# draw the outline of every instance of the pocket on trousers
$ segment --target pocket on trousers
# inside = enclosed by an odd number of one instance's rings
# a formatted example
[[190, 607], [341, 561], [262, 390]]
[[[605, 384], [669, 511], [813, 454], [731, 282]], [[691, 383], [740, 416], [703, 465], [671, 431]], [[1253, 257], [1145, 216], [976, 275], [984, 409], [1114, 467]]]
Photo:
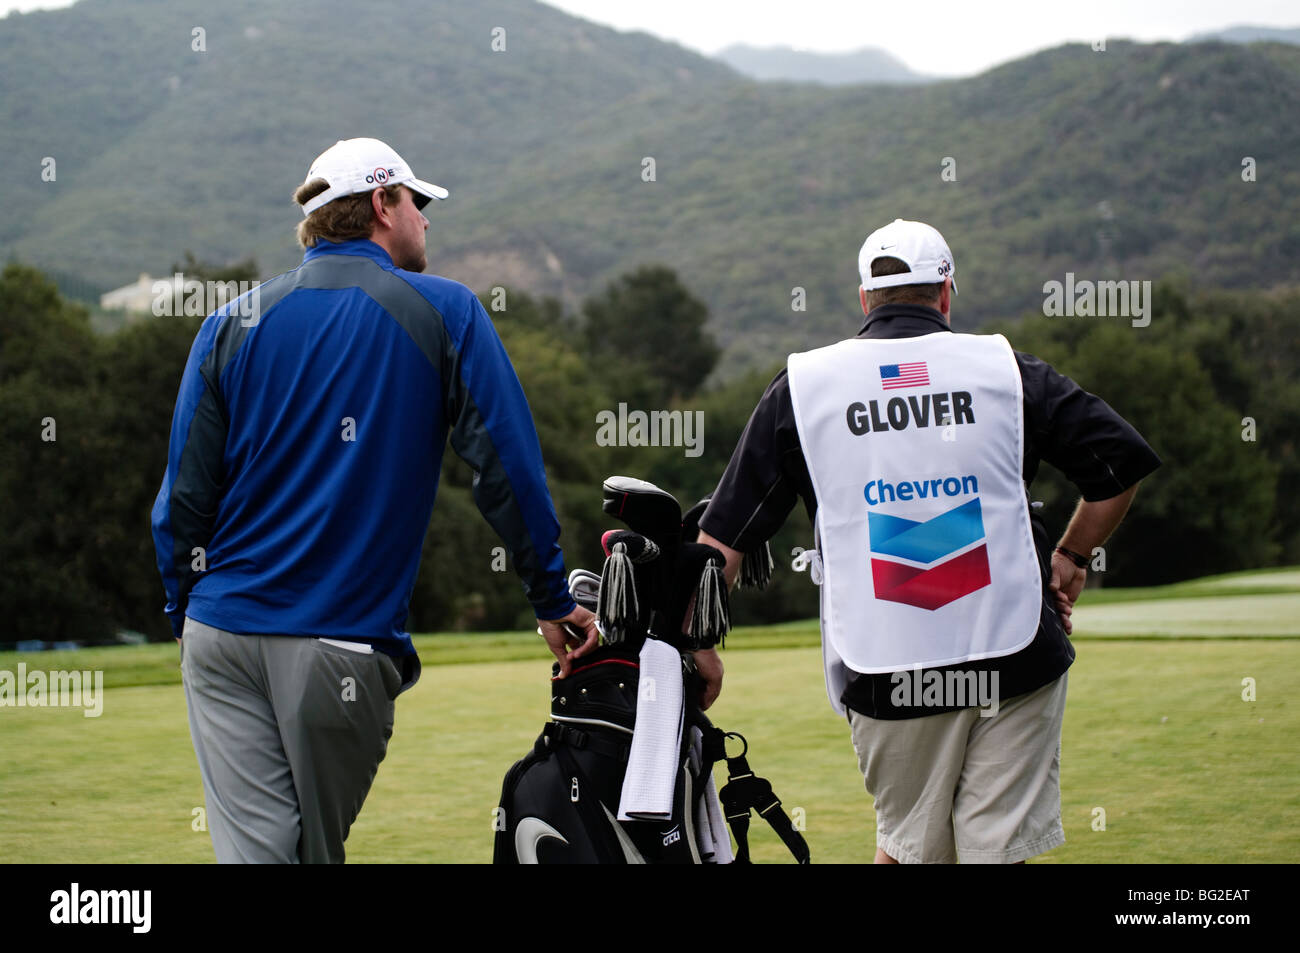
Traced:
[[394, 667], [398, 674], [398, 688], [392, 697], [394, 698], [412, 688], [419, 680], [422, 670], [422, 665], [417, 655], [413, 654], [396, 659], [389, 659], [394, 663]]
[[[409, 687], [403, 680], [404, 669], [400, 661], [378, 650], [368, 653], [364, 653], [323, 641], [318, 638], [312, 638], [311, 643], [315, 651], [336, 660], [329, 663], [329, 669], [335, 677], [350, 674], [356, 676], [373, 671], [378, 673], [387, 699], [391, 702], [402, 691]], [[411, 684], [419, 677], [418, 662]]]
[[314, 728], [338, 729], [355, 727], [360, 711], [372, 711], [376, 705], [386, 702], [385, 694], [388, 690], [384, 668], [377, 655], [366, 655], [322, 643], [317, 638], [307, 638], [300, 659], [304, 666], [291, 678], [292, 694], [285, 696], [285, 703], [292, 712], [291, 716]]

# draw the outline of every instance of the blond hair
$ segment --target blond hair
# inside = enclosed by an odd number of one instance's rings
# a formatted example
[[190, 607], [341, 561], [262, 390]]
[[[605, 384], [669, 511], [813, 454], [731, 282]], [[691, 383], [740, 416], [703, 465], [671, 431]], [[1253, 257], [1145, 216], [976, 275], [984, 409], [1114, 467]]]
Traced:
[[[297, 240], [303, 248], [312, 248], [322, 239], [332, 242], [340, 242], [361, 238], [369, 238], [373, 230], [374, 216], [371, 200], [371, 191], [339, 197], [314, 210], [297, 227]], [[308, 181], [295, 190], [293, 200], [300, 206], [329, 189], [326, 179], [317, 177]], [[383, 185], [385, 207], [393, 207], [401, 201], [400, 185]]]

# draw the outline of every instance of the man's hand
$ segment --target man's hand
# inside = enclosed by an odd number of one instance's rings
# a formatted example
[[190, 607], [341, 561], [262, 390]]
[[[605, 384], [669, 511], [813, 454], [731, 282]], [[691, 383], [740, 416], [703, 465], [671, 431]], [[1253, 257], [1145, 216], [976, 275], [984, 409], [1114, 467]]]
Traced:
[[[599, 631], [596, 626], [596, 615], [579, 605], [573, 612], [559, 619], [551, 620], [537, 620], [540, 632], [560, 664], [559, 679], [569, 676], [572, 660], [596, 648], [599, 642]], [[583, 633], [581, 638], [572, 629]], [[569, 651], [570, 646], [577, 646]]]
[[[1095, 501], [1080, 500], [1066, 530], [1057, 545], [1079, 554], [1093, 553], [1095, 548], [1103, 544], [1120, 524], [1138, 489], [1138, 484], [1134, 484], [1127, 489], [1111, 498]], [[1086, 569], [1076, 566], [1068, 557], [1054, 551], [1051, 558], [1051, 588], [1055, 597], [1057, 610], [1067, 634], [1072, 634], [1071, 614], [1073, 606], [1086, 580]]]
[[1084, 586], [1088, 573], [1063, 554], [1054, 552], [1051, 559], [1051, 576], [1050, 587], [1055, 597], [1056, 609], [1067, 634], [1072, 634], [1072, 624], [1071, 617], [1073, 606]]
[[723, 679], [724, 667], [718, 651], [714, 649], [700, 649], [693, 653], [697, 671], [704, 683], [704, 686], [700, 701], [701, 710], [707, 710], [719, 696]]

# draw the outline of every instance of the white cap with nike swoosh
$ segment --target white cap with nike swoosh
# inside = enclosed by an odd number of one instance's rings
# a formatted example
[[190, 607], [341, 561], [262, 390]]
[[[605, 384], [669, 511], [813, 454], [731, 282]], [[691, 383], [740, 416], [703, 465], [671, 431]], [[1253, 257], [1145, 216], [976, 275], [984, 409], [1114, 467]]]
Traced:
[[[956, 295], [955, 265], [951, 251], [941, 234], [929, 224], [913, 221], [897, 219], [871, 234], [861, 248], [858, 261], [862, 287], [869, 291], [883, 288], [914, 284], [936, 284], [953, 277], [952, 291]], [[871, 265], [876, 259], [886, 257], [898, 258], [909, 266], [910, 271], [902, 274], [875, 276], [871, 275]]]

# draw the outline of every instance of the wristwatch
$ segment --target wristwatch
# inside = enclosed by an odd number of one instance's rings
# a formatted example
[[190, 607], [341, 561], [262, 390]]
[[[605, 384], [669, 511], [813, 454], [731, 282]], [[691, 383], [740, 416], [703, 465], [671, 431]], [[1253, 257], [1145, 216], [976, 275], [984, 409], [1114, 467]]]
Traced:
[[1089, 558], [1059, 545], [1055, 547], [1055, 552], [1060, 553], [1068, 558], [1073, 564], [1082, 569], [1086, 569], [1089, 564]]

